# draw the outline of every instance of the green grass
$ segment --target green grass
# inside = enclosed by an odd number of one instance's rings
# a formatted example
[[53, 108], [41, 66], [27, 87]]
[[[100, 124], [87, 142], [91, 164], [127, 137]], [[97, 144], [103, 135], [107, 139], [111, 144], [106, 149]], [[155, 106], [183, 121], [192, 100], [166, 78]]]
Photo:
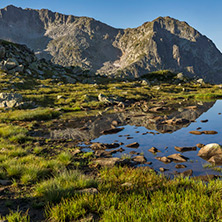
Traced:
[[62, 164], [67, 165], [71, 163], [72, 156], [71, 153], [67, 152], [63, 152], [61, 153], [57, 156], [57, 160], [62, 163]]
[[[76, 195], [72, 198], [64, 199], [58, 204], [53, 206], [48, 206], [46, 212], [47, 216], [50, 221], [77, 221], [84, 218], [91, 214], [96, 215], [98, 221], [117, 222], [132, 221], [151, 221], [155, 222], [170, 221], [221, 221], [222, 219], [222, 203], [221, 199], [222, 195], [222, 181], [210, 181], [208, 185], [200, 181], [193, 181], [186, 178], [179, 178], [172, 180], [167, 180], [149, 171], [142, 169], [115, 168], [110, 170], [106, 169], [101, 172], [101, 181], [98, 188], [99, 194], [90, 194]], [[121, 186], [127, 182], [131, 182], [132, 186]]]
[[28, 210], [26, 213], [22, 213], [18, 208], [18, 210], [13, 212], [14, 211], [10, 211], [10, 213], [4, 217], [1, 217], [0, 215], [0, 219], [2, 220], [5, 220], [9, 222], [30, 222], [30, 217], [28, 215]]
[[9, 125], [2, 125], [0, 128], [0, 137], [5, 138], [3, 139], [8, 139], [9, 141], [14, 142], [22, 143], [30, 139], [27, 135], [28, 131], [27, 129], [19, 126]]
[[38, 109], [28, 110], [20, 110], [10, 111], [5, 113], [1, 115], [0, 119], [2, 122], [13, 121], [24, 121], [43, 120], [49, 120], [58, 117], [60, 114], [60, 112], [53, 109], [47, 108], [36, 108]]
[[44, 199], [50, 202], [57, 202], [64, 198], [72, 196], [76, 191], [84, 188], [95, 187], [97, 186], [97, 182], [92, 178], [83, 174], [76, 170], [74, 171], [65, 171], [55, 176], [55, 177], [38, 184], [37, 183], [36, 190], [36, 195], [44, 197]]

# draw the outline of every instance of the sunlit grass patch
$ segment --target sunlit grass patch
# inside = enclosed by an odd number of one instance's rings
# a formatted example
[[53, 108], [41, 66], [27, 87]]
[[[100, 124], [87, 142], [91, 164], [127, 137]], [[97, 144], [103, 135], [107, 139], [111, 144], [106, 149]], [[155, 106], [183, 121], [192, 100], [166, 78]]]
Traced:
[[[77, 221], [88, 217], [86, 216], [92, 214], [97, 216], [97, 221], [109, 221], [113, 222], [132, 221], [151, 221], [155, 222], [170, 221], [220, 221], [222, 217], [222, 200], [222, 191], [221, 193], [222, 184], [221, 180], [211, 181], [207, 184], [200, 181], [193, 181], [186, 178], [177, 178], [173, 180], [169, 180], [162, 178], [151, 171], [145, 171], [139, 168], [135, 169], [119, 168], [115, 167], [114, 169], [108, 169], [102, 170], [98, 189], [100, 193], [92, 194], [74, 195], [72, 198], [64, 199], [58, 204], [53, 206], [48, 206], [46, 212], [47, 218], [51, 221]], [[120, 192], [119, 188], [127, 182], [133, 184], [133, 189], [129, 190], [123, 190]]]
[[36, 183], [36, 182], [49, 177], [51, 176], [52, 172], [57, 172], [57, 168], [56, 170], [52, 167], [56, 165], [55, 163], [51, 168], [50, 165], [51, 160], [47, 160], [43, 158], [34, 156], [35, 155], [28, 155], [18, 158], [14, 158], [11, 156], [6, 159], [2, 160], [1, 164], [0, 162], [0, 168], [1, 166], [4, 170], [5, 174], [3, 174], [9, 178], [15, 179], [17, 180], [24, 184]]
[[79, 172], [80, 171], [74, 170], [76, 171], [65, 171], [60, 174], [56, 175], [55, 177], [37, 184], [36, 189], [36, 195], [44, 197], [45, 200], [51, 202], [57, 202], [64, 198], [72, 196], [75, 192], [77, 190], [78, 190], [85, 188], [94, 187], [98, 186], [96, 180]]
[[3, 125], [5, 126], [0, 126], [0, 137], [7, 138], [8, 138], [18, 135], [25, 135], [28, 131], [28, 130], [22, 127], [11, 125]]
[[72, 156], [71, 153], [67, 152], [63, 152], [61, 153], [57, 156], [57, 160], [62, 163], [62, 164], [67, 165], [71, 163]]
[[9, 111], [1, 115], [0, 120], [4, 122], [11, 121], [23, 121], [42, 120], [49, 120], [59, 116], [60, 114], [60, 112], [50, 108], [35, 108], [37, 109], [27, 110], [21, 110]]
[[30, 222], [30, 218], [28, 214], [28, 210], [26, 213], [24, 213], [18, 210], [16, 211], [10, 211], [10, 213], [4, 217], [1, 217], [0, 215], [0, 219], [3, 221], [14, 222]]

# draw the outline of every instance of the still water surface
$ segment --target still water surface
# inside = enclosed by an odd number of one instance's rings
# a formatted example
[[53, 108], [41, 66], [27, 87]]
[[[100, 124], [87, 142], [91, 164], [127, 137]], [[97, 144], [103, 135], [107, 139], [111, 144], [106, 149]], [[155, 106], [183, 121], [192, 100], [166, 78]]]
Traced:
[[[176, 169], [174, 165], [178, 164], [173, 162], [168, 164], [163, 163], [155, 159], [155, 157], [167, 156], [171, 154], [180, 153], [174, 149], [174, 146], [194, 146], [198, 143], [208, 144], [211, 143], [217, 143], [222, 144], [222, 115], [219, 114], [222, 113], [222, 100], [218, 100], [209, 110], [203, 113], [193, 122], [187, 127], [179, 129], [177, 131], [169, 133], [160, 133], [154, 130], [149, 130], [143, 126], [139, 127], [134, 125], [123, 125], [124, 130], [116, 134], [107, 135], [103, 135], [91, 141], [91, 142], [110, 143], [116, 142], [120, 142], [124, 143], [123, 148], [125, 151], [122, 153], [117, 153], [112, 156], [121, 157], [124, 153], [129, 155], [129, 152], [135, 150], [136, 152], [143, 153], [147, 160], [153, 162], [150, 166], [157, 170], [161, 167], [163, 167], [166, 169], [170, 169], [165, 173], [169, 175], [172, 174], [176, 171], [181, 172], [185, 170], [192, 169], [193, 171], [193, 176], [203, 175], [208, 174], [216, 174], [220, 175], [221, 173], [213, 171], [212, 169], [202, 167], [205, 165], [210, 163], [197, 156], [199, 149], [198, 147], [196, 151], [183, 152], [185, 153], [181, 154], [190, 159], [183, 164], [188, 167], [184, 169]], [[214, 130], [219, 133], [215, 135], [193, 135], [188, 132], [198, 129], [196, 128], [201, 127], [201, 131], [208, 130]], [[137, 142], [140, 144], [139, 148], [135, 149], [125, 147], [124, 146], [133, 142]], [[157, 147], [161, 152], [154, 155], [147, 150], [153, 147]], [[147, 132], [154, 132], [156, 135], [150, 134], [142, 135]], [[205, 123], [201, 122], [201, 120], [207, 120], [209, 121]], [[130, 135], [131, 139], [127, 139], [126, 135]]]

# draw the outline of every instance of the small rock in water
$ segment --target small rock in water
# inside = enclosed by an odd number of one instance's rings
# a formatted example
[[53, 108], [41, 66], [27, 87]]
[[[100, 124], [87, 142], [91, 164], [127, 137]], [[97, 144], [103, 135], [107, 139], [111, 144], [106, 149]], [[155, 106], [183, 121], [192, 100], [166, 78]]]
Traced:
[[100, 143], [96, 142], [98, 143], [93, 143], [90, 147], [91, 149], [96, 150], [102, 150], [116, 148], [120, 146], [118, 143], [107, 144], [103, 143], [105, 144], [101, 143]]
[[153, 163], [150, 161], [148, 162], [147, 162], [144, 164], [150, 165]]
[[176, 172], [175, 174], [183, 177], [187, 177], [192, 176], [193, 172], [194, 171], [190, 169], [188, 170], [187, 170], [183, 172], [179, 173], [180, 172]]
[[168, 156], [167, 158], [168, 158], [175, 162], [186, 162], [189, 158], [186, 157], [182, 155], [177, 153], [178, 154], [173, 154]]
[[133, 159], [134, 162], [143, 163], [145, 163], [147, 161], [145, 157], [143, 156], [135, 156]]
[[207, 118], [206, 120], [201, 120], [202, 123], [204, 123], [208, 122]]
[[199, 143], [195, 145], [199, 148], [203, 148], [205, 145], [201, 143]]
[[125, 139], [133, 139], [133, 137], [128, 137]]
[[106, 135], [107, 134], [115, 134], [123, 130], [125, 128], [121, 127], [123, 128], [113, 128], [106, 130], [102, 131], [101, 133]]
[[166, 157], [156, 157], [154, 158], [165, 163], [171, 163], [172, 161], [172, 160]]
[[199, 127], [195, 130], [199, 130], [203, 128]]
[[174, 167], [178, 169], [182, 168], [186, 168], [186, 166], [182, 164], [178, 164]]
[[134, 155], [138, 155], [139, 153], [135, 151], [130, 151], [130, 154]]
[[153, 153], [162, 152], [155, 147], [153, 147], [148, 150], [149, 152]]
[[138, 148], [139, 147], [139, 143], [135, 142], [127, 145], [126, 146], [126, 147], [133, 148]]
[[174, 147], [175, 149], [176, 150], [180, 152], [193, 151], [197, 150], [196, 149], [196, 147], [180, 147], [176, 146]]
[[124, 152], [125, 151], [122, 147], [118, 149], [118, 152]]
[[191, 131], [188, 133], [196, 135], [200, 135], [204, 132], [198, 131]]
[[218, 132], [216, 131], [210, 130], [212, 131], [202, 131], [202, 133], [207, 134], [212, 134], [210, 135], [218, 134]]
[[158, 169], [161, 171], [159, 172], [164, 172], [170, 170], [162, 167]]

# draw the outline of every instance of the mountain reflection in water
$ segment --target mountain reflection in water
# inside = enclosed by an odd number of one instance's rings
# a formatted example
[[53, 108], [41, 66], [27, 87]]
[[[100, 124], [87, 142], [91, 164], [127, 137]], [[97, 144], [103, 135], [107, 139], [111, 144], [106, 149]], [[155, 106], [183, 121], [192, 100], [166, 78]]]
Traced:
[[157, 113], [152, 113], [130, 112], [123, 112], [119, 113], [107, 114], [101, 116], [93, 117], [87, 122], [85, 123], [84, 127], [79, 128], [70, 126], [65, 129], [61, 129], [50, 132], [50, 138], [57, 139], [64, 139], [62, 138], [84, 141], [90, 141], [102, 135], [102, 131], [109, 129], [117, 125], [113, 125], [114, 120], [118, 126], [130, 125], [133, 126], [142, 126], [149, 130], [154, 130], [160, 133], [171, 133], [176, 131], [184, 127], [189, 126], [191, 122], [195, 121], [200, 115], [207, 111], [213, 106], [215, 102], [207, 102], [202, 104], [195, 107], [191, 106], [177, 109], [180, 111], [174, 111], [166, 115], [161, 115], [161, 116]]
[[[163, 168], [168, 170], [164, 173], [168, 175], [173, 175], [175, 171], [180, 172], [187, 170], [192, 169], [194, 176], [210, 174], [221, 174], [220, 172], [216, 172], [209, 168], [204, 168], [203, 166], [209, 163], [205, 160], [197, 156], [199, 149], [187, 152], [182, 155], [190, 159], [183, 164], [187, 167], [184, 169], [177, 169], [176, 167], [177, 163], [173, 162], [166, 164], [156, 159], [156, 157], [162, 157], [181, 152], [175, 150], [174, 146], [183, 147], [192, 147], [199, 143], [205, 144], [214, 143], [222, 144], [222, 126], [222, 121], [222, 99], [215, 102], [208, 102], [194, 106], [179, 108], [178, 111], [168, 112], [167, 114], [155, 113], [129, 112], [110, 114], [89, 118], [85, 123], [84, 128], [71, 128], [71, 126], [63, 130], [56, 130], [51, 133], [51, 138], [57, 139], [62, 138], [67, 138], [82, 141], [87, 141], [111, 144], [112, 143], [119, 143], [124, 150], [122, 153], [118, 152], [111, 155], [114, 157], [120, 157], [124, 154], [129, 155], [133, 157], [138, 154], [132, 154], [132, 151], [143, 154], [148, 162], [153, 162], [150, 166], [156, 170]], [[218, 134], [212, 135], [208, 135], [204, 134], [200, 135], [195, 135], [188, 133], [191, 131], [197, 130], [198, 127], [201, 131], [210, 130], [218, 131]], [[104, 135], [100, 132], [115, 127], [116, 123], [118, 128], [123, 127], [123, 130], [115, 134]], [[148, 151], [151, 147], [155, 147], [161, 151], [155, 154]], [[139, 148], [129, 148], [127, 145], [136, 142], [139, 144]], [[83, 143], [86, 152], [92, 150]], [[146, 164], [141, 164], [137, 166], [146, 166]]]

